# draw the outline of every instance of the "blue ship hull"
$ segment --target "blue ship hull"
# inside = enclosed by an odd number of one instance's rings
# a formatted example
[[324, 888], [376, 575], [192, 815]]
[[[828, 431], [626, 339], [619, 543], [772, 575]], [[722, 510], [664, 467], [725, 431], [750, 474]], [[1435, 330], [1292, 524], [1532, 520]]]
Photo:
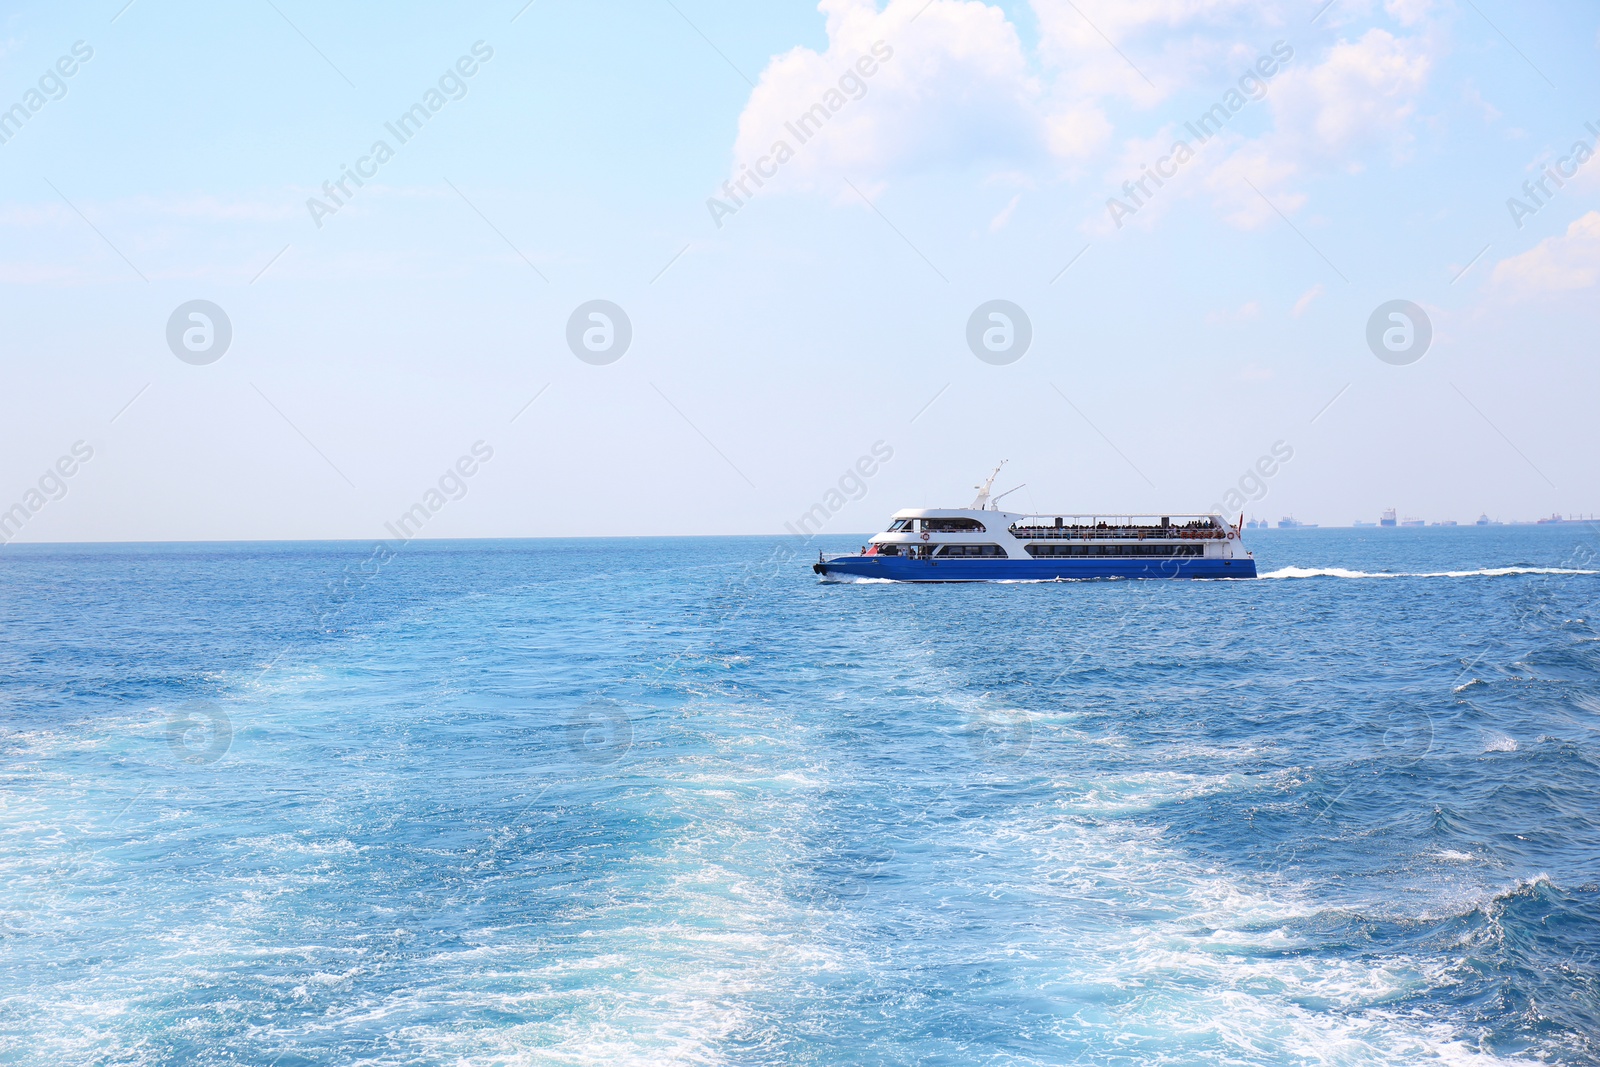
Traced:
[[813, 564], [814, 573], [826, 576], [847, 576], [906, 582], [1032, 581], [1103, 579], [1247, 579], [1257, 577], [1255, 561], [1249, 557], [1230, 559], [1180, 558], [1121, 559], [1093, 558], [1016, 559], [988, 558], [917, 560], [894, 556], [840, 556]]

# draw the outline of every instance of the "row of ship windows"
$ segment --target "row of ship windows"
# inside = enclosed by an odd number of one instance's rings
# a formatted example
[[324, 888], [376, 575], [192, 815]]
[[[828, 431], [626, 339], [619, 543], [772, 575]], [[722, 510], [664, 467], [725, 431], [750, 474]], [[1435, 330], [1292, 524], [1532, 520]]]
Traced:
[[[1165, 537], [1222, 535], [1222, 529], [1213, 525], [1210, 519], [1197, 519], [1174, 527], [1165, 517], [1159, 525], [1122, 524], [1110, 525], [1103, 521], [1093, 526], [1065, 525], [1059, 517], [1054, 526], [1029, 526], [1013, 525], [1008, 531], [1016, 538], [1042, 537], [1137, 536]], [[920, 533], [986, 533], [985, 527], [976, 520], [961, 518], [925, 518], [920, 520]], [[896, 519], [886, 532], [919, 532], [918, 519]]]
[[[1141, 544], [1123, 545], [1097, 545], [1065, 544], [1031, 545], [1026, 545], [1026, 551], [1033, 557], [1199, 557], [1204, 555], [1204, 545]], [[917, 558], [990, 557], [1006, 558], [1007, 553], [1001, 546], [994, 544], [901, 546], [894, 544], [877, 545], [879, 555], [895, 556], [903, 553]]]
[[924, 559], [932, 557], [944, 558], [957, 557], [997, 557], [1004, 558], [1008, 555], [1001, 546], [994, 544], [903, 545], [891, 543], [875, 545], [878, 555], [893, 556], [903, 555]]
[[[926, 518], [921, 520], [921, 532], [936, 533], [949, 533], [986, 532], [984, 526], [976, 520], [960, 518]], [[896, 519], [890, 526], [888, 532], [916, 532], [917, 519]]]
[[1026, 550], [1035, 557], [1083, 556], [1166, 557], [1199, 557], [1204, 555], [1204, 546], [1199, 544], [1185, 545], [1156, 544], [1114, 545], [1050, 544], [1046, 545], [1027, 545]]

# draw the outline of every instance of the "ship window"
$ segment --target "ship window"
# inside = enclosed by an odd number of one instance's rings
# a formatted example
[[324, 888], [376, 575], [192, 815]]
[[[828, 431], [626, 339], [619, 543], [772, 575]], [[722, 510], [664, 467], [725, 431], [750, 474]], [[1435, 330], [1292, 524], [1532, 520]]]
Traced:
[[1143, 544], [1121, 545], [1045, 544], [1031, 544], [1026, 546], [1027, 553], [1036, 558], [1057, 557], [1138, 557], [1142, 558], [1199, 557], [1204, 555], [1204, 545], [1149, 545]]
[[937, 553], [940, 558], [961, 557], [1005, 557], [1006, 553], [1001, 546], [994, 544], [975, 544], [971, 545], [951, 544], [941, 545]]
[[897, 556], [901, 554], [901, 546], [893, 543], [874, 543], [878, 555], [891, 556]]
[[915, 521], [914, 519], [898, 519], [892, 523], [887, 532], [904, 532], [913, 530]]
[[984, 526], [976, 520], [965, 518], [923, 518], [922, 523], [922, 529], [927, 532], [947, 533], [986, 532]]

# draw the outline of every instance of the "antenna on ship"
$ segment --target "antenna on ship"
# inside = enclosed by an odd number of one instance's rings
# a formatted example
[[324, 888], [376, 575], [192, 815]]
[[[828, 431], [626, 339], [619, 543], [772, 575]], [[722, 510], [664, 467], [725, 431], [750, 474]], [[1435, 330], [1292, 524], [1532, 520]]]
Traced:
[[998, 501], [1024, 487], [1027, 483], [1022, 483], [1012, 489], [993, 497], [991, 501], [991, 506], [997, 509]]
[[978, 495], [969, 510], [986, 510], [991, 500], [991, 491], [996, 477], [1007, 461], [1003, 461], [993, 470], [984, 483], [976, 487], [979, 491]]

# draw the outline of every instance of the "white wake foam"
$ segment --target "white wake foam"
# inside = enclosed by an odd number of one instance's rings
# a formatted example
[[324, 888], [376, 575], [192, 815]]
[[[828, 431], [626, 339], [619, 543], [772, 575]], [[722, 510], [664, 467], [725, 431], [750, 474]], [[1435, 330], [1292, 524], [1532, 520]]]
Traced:
[[901, 584], [896, 581], [888, 578], [829, 573], [821, 576], [819, 581], [824, 584]]
[[1304, 568], [1291, 566], [1259, 575], [1263, 579], [1290, 579], [1326, 577], [1348, 579], [1441, 578], [1496, 577], [1523, 575], [1598, 575], [1600, 571], [1566, 568], [1506, 567], [1461, 571], [1427, 572], [1369, 572], [1337, 568]]

